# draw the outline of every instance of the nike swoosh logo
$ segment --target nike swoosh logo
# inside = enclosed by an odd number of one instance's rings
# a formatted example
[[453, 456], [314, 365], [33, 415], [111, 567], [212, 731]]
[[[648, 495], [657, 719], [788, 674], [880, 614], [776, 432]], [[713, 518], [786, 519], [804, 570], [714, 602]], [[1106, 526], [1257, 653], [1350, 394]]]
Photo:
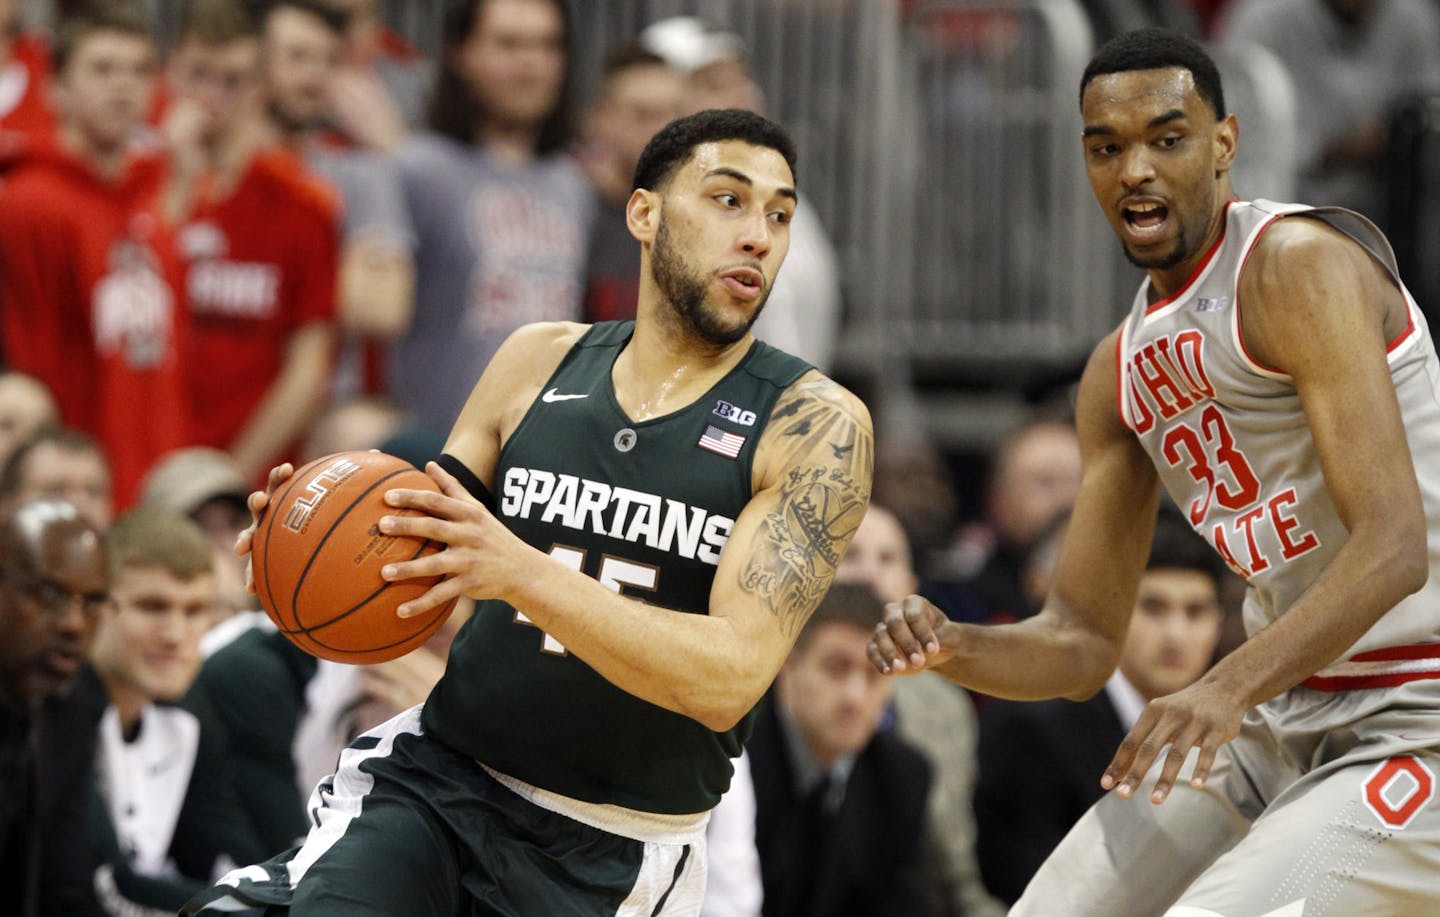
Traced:
[[546, 403], [552, 403], [576, 399], [583, 399], [588, 397], [588, 393], [572, 394], [558, 394], [556, 388], [551, 388], [542, 395], [542, 401]]

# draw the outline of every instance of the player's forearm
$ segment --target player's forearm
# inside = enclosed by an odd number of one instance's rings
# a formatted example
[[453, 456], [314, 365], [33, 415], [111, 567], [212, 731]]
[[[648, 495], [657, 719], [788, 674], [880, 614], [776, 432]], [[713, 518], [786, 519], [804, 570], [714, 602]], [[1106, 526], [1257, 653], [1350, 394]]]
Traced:
[[1244, 643], [1205, 675], [1202, 681], [1218, 684], [1251, 707], [1277, 696], [1341, 657], [1357, 641], [1391, 608], [1424, 585], [1429, 573], [1423, 524], [1408, 531], [1383, 531], [1379, 524], [1355, 532], [1311, 585], [1278, 619]]
[[955, 624], [947, 626], [957, 628], [953, 638], [941, 637], [948, 644], [955, 639], [956, 655], [935, 669], [958, 684], [987, 695], [1018, 700], [1038, 700], [1062, 697], [1078, 700], [1088, 698], [1101, 689], [1115, 669], [1120, 647], [1099, 633], [1065, 621], [1057, 612], [1047, 611], [1018, 623], [986, 626]]
[[678, 612], [653, 606], [621, 596], [589, 577], [568, 571], [528, 577], [511, 602], [535, 624], [619, 688], [656, 705], [691, 718], [719, 732], [729, 728], [752, 708], [771, 682], [782, 661], [778, 652], [767, 652], [768, 641], [762, 635], [745, 633], [743, 625], [728, 617]]

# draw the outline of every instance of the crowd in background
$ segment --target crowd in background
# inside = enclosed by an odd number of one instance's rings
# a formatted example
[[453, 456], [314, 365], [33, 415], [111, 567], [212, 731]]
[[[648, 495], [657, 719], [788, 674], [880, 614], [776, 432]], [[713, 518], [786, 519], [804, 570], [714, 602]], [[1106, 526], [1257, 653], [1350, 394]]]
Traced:
[[[420, 463], [434, 456], [488, 358], [511, 331], [530, 321], [624, 319], [634, 315], [640, 249], [624, 225], [634, 165], [651, 134], [674, 117], [708, 107], [766, 108], [742, 41], [722, 25], [682, 16], [654, 23], [608, 54], [596, 85], [579, 86], [567, 59], [570, 13], [560, 0], [476, 0], [447, 4], [439, 54], [429, 58], [385, 25], [379, 0], [193, 0], [163, 48], [142, 4], [0, 5], [0, 509], [0, 659], [0, 879], [35, 913], [167, 913], [230, 867], [271, 856], [306, 832], [305, 798], [351, 737], [427, 696], [465, 609], [427, 646], [395, 662], [363, 668], [317, 663], [265, 625], [230, 546], [250, 520], [244, 497], [274, 464], [375, 447]], [[1163, 516], [1120, 671], [1094, 701], [1019, 705], [972, 697], [934, 675], [885, 680], [865, 660], [864, 643], [881, 604], [920, 590], [957, 619], [1001, 623], [1036, 613], [1079, 480], [1079, 449], [1063, 391], [988, 455], [985, 479], [956, 478], [950, 458], [919, 429], [879, 441], [874, 500], [839, 577], [762, 707], [753, 741], [713, 822], [710, 915], [993, 914], [1016, 897], [1050, 848], [1099, 793], [1098, 774], [1146, 700], [1183, 687], [1237, 640], [1237, 583], [1184, 525]], [[1383, 111], [1411, 91], [1440, 86], [1440, 7], [1431, 0], [1091, 0], [1085, 5], [1100, 33], [1153, 23], [1268, 44], [1296, 73], [1301, 96], [1300, 197], [1383, 216]], [[756, 334], [829, 372], [846, 314], [841, 272], [821, 214], [799, 209], [789, 255]]]

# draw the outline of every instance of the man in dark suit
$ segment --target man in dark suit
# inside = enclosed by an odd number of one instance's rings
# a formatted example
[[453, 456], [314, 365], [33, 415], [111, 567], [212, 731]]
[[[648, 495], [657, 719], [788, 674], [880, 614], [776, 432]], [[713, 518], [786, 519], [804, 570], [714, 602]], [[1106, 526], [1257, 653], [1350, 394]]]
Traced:
[[977, 848], [982, 875], [991, 894], [1013, 905], [1043, 861], [1089, 807], [1104, 794], [1099, 781], [1119, 745], [1149, 700], [1176, 692], [1198, 679], [1209, 668], [1220, 634], [1223, 613], [1217, 596], [1221, 577], [1227, 575], [1217, 555], [1184, 522], [1167, 512], [1159, 517], [1147, 566], [1140, 582], [1135, 610], [1117, 670], [1103, 691], [1086, 701], [1051, 700], [1041, 702], [989, 701], [981, 712], [978, 749], [979, 767], [975, 804], [979, 840]]
[[874, 624], [880, 620], [882, 604], [866, 586], [836, 584], [817, 608], [776, 679], [775, 688], [760, 708], [749, 745], [756, 800], [756, 840], [761, 862], [765, 917], [871, 917], [883, 914], [932, 915], [920, 853], [931, 771], [924, 757], [890, 731], [878, 731], [890, 697], [891, 685], [868, 661], [865, 649]]
[[52, 914], [87, 915], [100, 913], [91, 888], [95, 865], [88, 840], [96, 716], [71, 690], [82, 669], [98, 615], [108, 603], [109, 580], [101, 534], [68, 503], [49, 499], [24, 503], [0, 523], [0, 888], [4, 888], [0, 912], [28, 917]]

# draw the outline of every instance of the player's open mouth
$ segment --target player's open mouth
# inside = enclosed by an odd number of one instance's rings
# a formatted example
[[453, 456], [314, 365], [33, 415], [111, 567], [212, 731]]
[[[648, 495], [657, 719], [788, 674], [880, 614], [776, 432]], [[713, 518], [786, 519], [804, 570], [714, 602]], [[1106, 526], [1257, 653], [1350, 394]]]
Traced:
[[749, 268], [730, 269], [721, 275], [721, 279], [732, 295], [744, 300], [753, 300], [759, 297], [763, 289], [763, 276], [759, 271]]
[[1165, 205], [1151, 201], [1131, 203], [1122, 207], [1122, 215], [1129, 227], [1131, 235], [1138, 240], [1144, 240], [1155, 237], [1162, 232], [1168, 218], [1168, 209]]

